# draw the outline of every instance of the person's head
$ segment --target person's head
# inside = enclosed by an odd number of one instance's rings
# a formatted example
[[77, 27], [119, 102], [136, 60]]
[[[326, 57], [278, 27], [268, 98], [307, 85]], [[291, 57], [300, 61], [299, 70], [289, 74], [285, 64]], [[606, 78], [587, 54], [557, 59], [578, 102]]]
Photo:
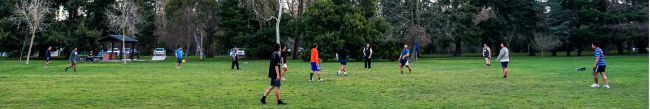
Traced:
[[318, 43], [314, 43], [311, 48], [318, 48], [319, 44]]
[[404, 44], [403, 48], [408, 48], [408, 44]]
[[93, 53], [93, 51], [90, 51], [90, 53]]
[[592, 48], [595, 48], [593, 49], [600, 47], [599, 43], [597, 42], [592, 42], [592, 45], [591, 43]]
[[370, 48], [371, 46], [368, 42], [366, 45], [367, 48]]
[[282, 51], [286, 51], [287, 50], [287, 46], [285, 45], [281, 47], [282, 49]]
[[281, 48], [280, 44], [275, 44], [274, 47], [274, 51], [280, 51], [280, 47]]
[[486, 43], [483, 44], [484, 47], [488, 47]]
[[73, 48], [74, 51], [78, 51], [77, 50], [76, 46], [75, 48]]
[[507, 45], [503, 42], [499, 45], [502, 47], [508, 48], [507, 47]]
[[182, 50], [182, 47], [178, 47], [178, 50]]
[[50, 46], [49, 45], [48, 50], [51, 50], [53, 48]]

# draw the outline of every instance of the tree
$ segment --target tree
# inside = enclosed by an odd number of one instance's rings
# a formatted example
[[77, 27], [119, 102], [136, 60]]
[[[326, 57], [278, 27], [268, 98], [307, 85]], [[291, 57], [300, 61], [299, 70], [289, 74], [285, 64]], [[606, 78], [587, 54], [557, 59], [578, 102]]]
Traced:
[[535, 47], [539, 49], [541, 52], [541, 56], [544, 56], [544, 51], [547, 50], [551, 49], [558, 46], [560, 43], [560, 42], [557, 38], [550, 35], [541, 33], [537, 33], [534, 40], [535, 44]]
[[27, 57], [26, 64], [29, 64], [29, 61], [31, 54], [33, 44], [36, 33], [45, 29], [45, 25], [44, 23], [46, 14], [50, 13], [50, 3], [45, 0], [26, 0], [18, 3], [15, 7], [14, 12], [15, 16], [14, 18], [16, 19], [15, 24], [20, 26], [24, 24], [27, 28], [31, 35], [28, 51]]
[[112, 31], [119, 32], [121, 32], [123, 37], [122, 38], [122, 47], [121, 51], [123, 59], [123, 63], [126, 64], [126, 52], [124, 52], [125, 47], [125, 43], [124, 40], [126, 36], [133, 36], [138, 33], [138, 29], [137, 26], [141, 21], [141, 16], [140, 12], [139, 7], [134, 0], [121, 0], [114, 4], [113, 5], [114, 10], [108, 10], [106, 14], [108, 18], [109, 25], [112, 29]]

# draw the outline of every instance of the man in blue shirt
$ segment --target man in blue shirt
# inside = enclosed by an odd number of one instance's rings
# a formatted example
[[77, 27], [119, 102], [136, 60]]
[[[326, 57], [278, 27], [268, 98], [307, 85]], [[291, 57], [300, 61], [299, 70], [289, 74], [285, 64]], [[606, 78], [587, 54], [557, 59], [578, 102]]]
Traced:
[[53, 47], [49, 46], [45, 53], [45, 58], [46, 62], [44, 66], [44, 67], [46, 70], [48, 66], [51, 62], [51, 50], [52, 48]]
[[177, 61], [176, 64], [177, 62], [176, 67], [178, 69], [180, 69], [181, 65], [183, 59], [182, 58], [183, 52], [182, 47], [177, 47], [179, 48], [175, 51], [176, 59], [177, 57]]
[[71, 66], [65, 68], [64, 73], [65, 71], [66, 73], [69, 68], [73, 68], [74, 72], [78, 72], [76, 70], [76, 66], [78, 57], [77, 48], [73, 48], [73, 49], [70, 54], [69, 59], [70, 63], [71, 61]]
[[403, 73], [403, 68], [405, 65], [408, 69], [410, 74], [411, 72], [411, 70], [410, 65], [408, 61], [408, 59], [410, 56], [410, 50], [408, 49], [408, 45], [405, 44], [403, 49], [400, 55], [399, 59], [400, 71], [402, 75]]
[[604, 84], [603, 88], [610, 88], [610, 86], [608, 84], [608, 79], [605, 72], [606, 65], [604, 57], [604, 53], [601, 48], [598, 47], [600, 46], [597, 42], [593, 42], [595, 43], [592, 43], [592, 48], [594, 48], [594, 54], [595, 62], [593, 66], [593, 73], [594, 81], [595, 83], [590, 86], [593, 88], [597, 88], [599, 87], [598, 80], [598, 74], [600, 73], [603, 78], [604, 82], [605, 80], [605, 86]]

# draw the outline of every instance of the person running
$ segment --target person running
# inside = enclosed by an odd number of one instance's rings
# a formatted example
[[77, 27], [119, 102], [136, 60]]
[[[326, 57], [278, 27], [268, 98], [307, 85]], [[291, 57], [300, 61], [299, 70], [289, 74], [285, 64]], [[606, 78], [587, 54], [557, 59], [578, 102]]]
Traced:
[[600, 73], [605, 83], [603, 87], [604, 88], [610, 88], [610, 86], [608, 84], [608, 79], [605, 72], [606, 66], [605, 60], [604, 57], [605, 57], [602, 49], [598, 47], [600, 47], [600, 46], [597, 42], [593, 42], [592, 44], [592, 48], [594, 48], [594, 54], [595, 62], [593, 66], [593, 70], [594, 84], [591, 85], [592, 88], [597, 88], [599, 87], [598, 78], [598, 73]]
[[285, 75], [288, 70], [287, 61], [286, 62], [287, 54], [287, 46], [285, 45], [286, 46], [281, 46], [282, 48], [281, 55], [280, 53], [281, 59], [281, 66], [282, 64], [281, 68], [282, 66], [281, 78], [282, 80], [286, 80]]
[[71, 66], [65, 68], [64, 72], [68, 72], [66, 71], [70, 68], [73, 68], [73, 71], [76, 72], [78, 71], [76, 69], [78, 56], [77, 49], [78, 48], [73, 48], [72, 52], [70, 53], [69, 60], [71, 62]]
[[502, 69], [503, 75], [503, 79], [506, 80], [507, 78], [508, 72], [509, 74], [508, 66], [510, 54], [506, 44], [504, 43], [502, 43], [500, 44], [501, 48], [500, 52], [496, 60], [502, 63], [501, 64], [503, 71]]
[[234, 69], [235, 65], [237, 68], [237, 70], [240, 70], [239, 64], [238, 59], [239, 61], [238, 57], [238, 53], [237, 55], [238, 51], [238, 48], [236, 47], [234, 47], [232, 51], [231, 58], [232, 56], [232, 60], [231, 64], [232, 62], [231, 66], [231, 70]]
[[317, 73], [318, 79], [320, 81], [324, 81], [321, 79], [320, 72], [320, 67], [319, 63], [321, 60], [318, 56], [318, 52], [317, 47], [318, 49], [319, 45], [320, 44], [316, 43], [312, 45], [311, 50], [310, 63], [311, 67], [311, 71], [309, 79], [309, 81], [313, 81], [313, 74], [316, 73]]
[[262, 97], [260, 101], [261, 101], [262, 104], [266, 104], [266, 98], [273, 89], [275, 89], [275, 93], [278, 106], [279, 105], [287, 105], [281, 100], [280, 91], [281, 82], [280, 77], [280, 73], [281, 57], [279, 56], [280, 54], [280, 46], [279, 44], [275, 44], [274, 51], [271, 55], [270, 60], [269, 71], [268, 78], [269, 76], [271, 82], [269, 87], [265, 90]]
[[49, 64], [51, 63], [51, 56], [52, 48], [53, 47], [49, 46], [45, 53], [45, 61], [46, 61], [44, 65], [44, 68], [47, 69]]
[[347, 76], [347, 69], [346, 65], [347, 67], [348, 56], [348, 52], [345, 46], [345, 45], [339, 49], [336, 55], [336, 56], [338, 59], [341, 65], [341, 66], [337, 73], [337, 77], [340, 76], [341, 71], [345, 72], [344, 73], [344, 76]]
[[366, 46], [363, 50], [363, 54], [365, 59], [364, 66], [365, 69], [371, 70], [371, 61], [372, 55], [373, 53], [372, 48], [370, 44], [366, 44]]
[[408, 45], [405, 44], [403, 47], [403, 49], [400, 55], [399, 59], [400, 71], [402, 75], [403, 73], [403, 68], [405, 65], [408, 69], [410, 74], [411, 72], [411, 70], [410, 65], [408, 61], [408, 59], [410, 56], [410, 50], [408, 49]]
[[484, 57], [487, 68], [488, 67], [492, 66], [491, 65], [490, 60], [492, 55], [491, 52], [491, 48], [488, 48], [490, 47], [486, 45], [488, 44], [483, 44], [482, 56]]
[[177, 69], [180, 69], [181, 67], [181, 63], [183, 62], [182, 59], [183, 61], [182, 57], [183, 53], [182, 47], [178, 47], [177, 51], [176, 49], [175, 51], [175, 55], [177, 59], [176, 66]]

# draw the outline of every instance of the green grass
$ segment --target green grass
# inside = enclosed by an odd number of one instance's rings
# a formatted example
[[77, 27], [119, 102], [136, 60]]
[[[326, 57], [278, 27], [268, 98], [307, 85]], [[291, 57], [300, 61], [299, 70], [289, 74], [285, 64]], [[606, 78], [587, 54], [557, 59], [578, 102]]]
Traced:
[[188, 108], [210, 107], [215, 108], [259, 108], [266, 107], [275, 108], [279, 107], [288, 108], [648, 108], [648, 55], [607, 57], [607, 71], [612, 89], [590, 88], [592, 77], [589, 71], [579, 72], [573, 71], [577, 66], [590, 68], [593, 61], [593, 57], [512, 57], [510, 67], [511, 74], [508, 80], [501, 80], [499, 63], [493, 63], [493, 67], [485, 68], [481, 57], [421, 59], [413, 64], [414, 74], [399, 74], [397, 62], [375, 62], [371, 71], [363, 69], [363, 62], [349, 62], [350, 77], [336, 78], [335, 73], [339, 64], [335, 62], [327, 62], [322, 65], [324, 82], [307, 82], [309, 63], [300, 61], [293, 61], [289, 63], [290, 70], [287, 75], [288, 81], [283, 81], [282, 97], [289, 105], [276, 107], [273, 94], [268, 97], [269, 104], [263, 106], [258, 102], [262, 92], [270, 84], [267, 75], [268, 61], [264, 60], [251, 61], [246, 59], [241, 62], [242, 71], [230, 70], [230, 62], [223, 58], [211, 59], [204, 61], [189, 61], [179, 70], [175, 69], [173, 60], [162, 62], [135, 62], [127, 64], [115, 63], [79, 63], [79, 72], [63, 72], [63, 68], [69, 64], [65, 61], [54, 61], [47, 70], [42, 68], [43, 60], [35, 60], [29, 65], [13, 60], [0, 60], [0, 108]]

